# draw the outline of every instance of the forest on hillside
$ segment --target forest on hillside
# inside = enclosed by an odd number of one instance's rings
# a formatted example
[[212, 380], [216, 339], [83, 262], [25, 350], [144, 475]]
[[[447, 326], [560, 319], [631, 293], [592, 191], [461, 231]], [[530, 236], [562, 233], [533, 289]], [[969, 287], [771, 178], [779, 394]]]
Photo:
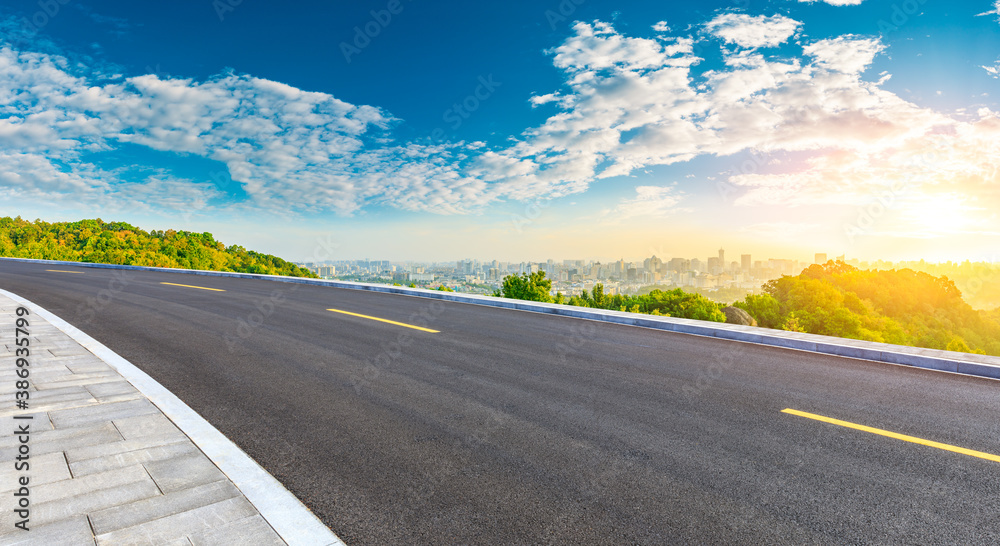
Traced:
[[148, 232], [124, 222], [106, 222], [100, 219], [50, 223], [39, 220], [32, 222], [20, 218], [0, 217], [0, 256], [23, 258], [220, 271], [307, 277], [316, 277], [312, 272], [275, 256], [248, 250], [238, 245], [226, 245], [214, 239], [213, 234], [170, 230]]
[[961, 292], [949, 278], [906, 269], [894, 270], [860, 270], [843, 262], [830, 261], [823, 265], [812, 265], [797, 276], [784, 276], [766, 283], [762, 294], [749, 296], [734, 305], [745, 310], [756, 319], [759, 326], [910, 346], [995, 355], [1000, 357], [1000, 308], [989, 311], [973, 309], [963, 298]]

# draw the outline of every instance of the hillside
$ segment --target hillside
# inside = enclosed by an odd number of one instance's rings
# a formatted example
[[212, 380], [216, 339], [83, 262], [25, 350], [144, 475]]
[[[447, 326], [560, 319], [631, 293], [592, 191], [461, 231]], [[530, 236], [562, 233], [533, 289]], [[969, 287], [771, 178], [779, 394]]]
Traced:
[[822, 266], [814, 264], [797, 276], [787, 276], [768, 282], [764, 287], [764, 294], [747, 296], [744, 300], [733, 304], [751, 314], [760, 326], [864, 340], [928, 348], [981, 353], [1000, 356], [1000, 309], [989, 311], [975, 310], [962, 298], [962, 294], [950, 279], [908, 269], [894, 270], [860, 270], [844, 263], [831, 261]]
[[18, 218], [0, 217], [0, 256], [129, 265], [223, 271], [307, 277], [316, 277], [313, 273], [275, 256], [249, 250], [237, 245], [227, 246], [215, 239], [211, 233], [197, 233], [170, 230], [146, 232], [125, 222], [105, 222], [100, 219], [50, 223], [39, 220], [31, 222]]

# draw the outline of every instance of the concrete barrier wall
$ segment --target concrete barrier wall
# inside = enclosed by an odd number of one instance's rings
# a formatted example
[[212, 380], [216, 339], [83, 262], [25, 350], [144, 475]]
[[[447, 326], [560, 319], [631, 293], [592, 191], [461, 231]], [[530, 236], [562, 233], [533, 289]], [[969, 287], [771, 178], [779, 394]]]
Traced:
[[910, 347], [755, 327], [615, 311], [600, 310], [562, 305], [406, 287], [344, 281], [255, 274], [181, 269], [10, 258], [0, 258], [4, 260], [67, 266], [67, 265], [109, 269], [141, 270], [209, 276], [244, 278], [314, 285], [388, 293], [542, 313], [628, 325], [806, 351], [983, 377], [1000, 379], [1000, 357]]

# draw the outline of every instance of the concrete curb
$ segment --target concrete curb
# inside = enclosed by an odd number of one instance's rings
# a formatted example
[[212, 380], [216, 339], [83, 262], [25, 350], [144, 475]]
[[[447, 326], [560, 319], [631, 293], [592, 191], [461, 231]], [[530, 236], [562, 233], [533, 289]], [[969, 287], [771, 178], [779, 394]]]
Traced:
[[0, 258], [6, 260], [67, 266], [137, 270], [255, 279], [372, 291], [558, 315], [669, 331], [861, 359], [995, 379], [1000, 379], [1000, 357], [918, 348], [761, 328], [670, 317], [664, 317], [616, 311], [608, 311], [495, 297], [375, 284], [269, 275], [151, 267], [11, 258]]
[[144, 372], [96, 340], [40, 306], [16, 294], [0, 289], [0, 293], [23, 305], [77, 342], [114, 369], [164, 413], [234, 484], [282, 539], [290, 545], [313, 545], [344, 546], [343, 542], [276, 479], [190, 407]]

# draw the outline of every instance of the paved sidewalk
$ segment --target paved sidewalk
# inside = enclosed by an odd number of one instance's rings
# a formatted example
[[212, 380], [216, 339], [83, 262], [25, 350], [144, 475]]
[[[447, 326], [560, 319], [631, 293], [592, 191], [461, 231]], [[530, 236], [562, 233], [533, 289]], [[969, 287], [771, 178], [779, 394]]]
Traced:
[[[16, 400], [15, 320], [18, 302], [0, 294], [0, 406], [0, 419], [4, 423], [0, 446], [0, 544], [248, 544], [261, 545], [295, 543], [340, 544], [335, 535], [316, 534], [284, 540], [271, 524], [286, 514], [279, 514], [268, 521], [231, 480], [172, 420], [112, 366], [37, 314], [35, 306], [28, 306], [30, 393], [27, 410], [17, 409]], [[15, 496], [25, 476], [28, 480], [28, 532], [15, 525], [24, 518], [15, 512], [24, 495]], [[23, 456], [22, 440], [26, 440], [28, 468], [16, 468], [17, 456]], [[281, 510], [306, 509], [282, 505]]]

